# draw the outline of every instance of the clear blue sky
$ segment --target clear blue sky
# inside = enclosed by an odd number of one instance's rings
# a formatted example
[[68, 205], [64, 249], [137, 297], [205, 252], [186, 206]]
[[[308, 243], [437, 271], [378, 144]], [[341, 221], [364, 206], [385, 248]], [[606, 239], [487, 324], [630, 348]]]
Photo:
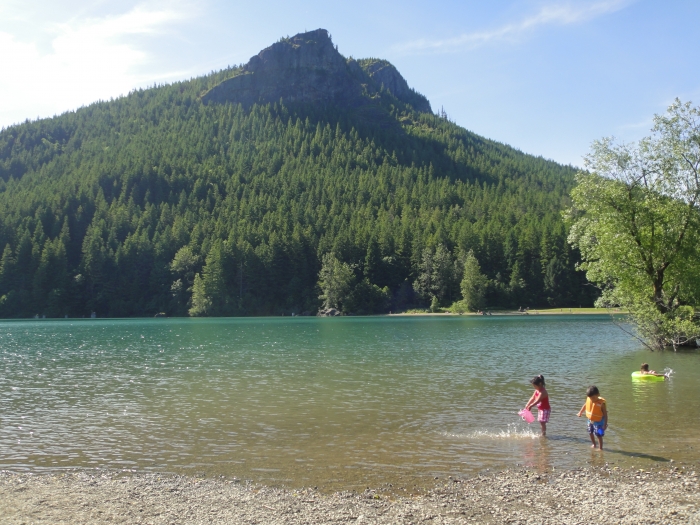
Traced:
[[443, 107], [454, 122], [483, 136], [507, 143], [524, 151], [579, 166], [593, 139], [612, 135], [629, 142], [648, 134], [653, 114], [663, 112], [675, 97], [700, 105], [700, 30], [700, 3], [696, 0], [552, 0], [372, 1], [334, 2], [310, 0], [293, 2], [208, 0], [155, 2], [134, 0], [0, 0], [0, 128], [29, 119], [48, 116], [128, 93], [131, 89], [196, 76], [246, 60], [281, 37], [321, 27], [328, 30], [344, 56], [388, 58], [412, 86], [428, 97], [435, 111]]

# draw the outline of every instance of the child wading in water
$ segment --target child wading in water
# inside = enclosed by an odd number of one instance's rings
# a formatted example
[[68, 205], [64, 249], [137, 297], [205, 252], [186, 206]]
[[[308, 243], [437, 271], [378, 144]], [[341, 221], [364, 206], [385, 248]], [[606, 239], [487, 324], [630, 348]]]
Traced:
[[598, 388], [595, 386], [590, 386], [586, 391], [587, 398], [586, 402], [578, 413], [579, 418], [585, 410], [586, 415], [588, 419], [588, 431], [592, 444], [592, 448], [596, 448], [596, 437], [597, 437], [600, 451], [603, 449], [603, 439], [604, 433], [608, 426], [608, 415], [605, 398], [600, 397]]
[[658, 373], [654, 370], [649, 370], [649, 365], [646, 363], [642, 363], [641, 367], [640, 368], [640, 373], [644, 375], [652, 375], [660, 377], [667, 377], [666, 374], [662, 374]]
[[541, 428], [542, 436], [546, 436], [546, 424], [549, 420], [551, 410], [550, 406], [548, 393], [545, 387], [545, 380], [543, 375], [538, 375], [530, 381], [535, 389], [535, 391], [525, 406], [525, 410], [529, 410], [532, 406], [536, 405], [538, 409], [538, 421], [540, 422]]

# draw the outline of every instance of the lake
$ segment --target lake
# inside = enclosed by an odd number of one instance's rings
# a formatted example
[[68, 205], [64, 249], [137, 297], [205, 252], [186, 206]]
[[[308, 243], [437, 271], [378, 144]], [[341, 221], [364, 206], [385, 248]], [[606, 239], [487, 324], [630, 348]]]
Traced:
[[[288, 487], [315, 486], [325, 490], [393, 484], [394, 489], [416, 491], [431, 484], [435, 477], [474, 475], [478, 472], [522, 465], [545, 470], [607, 464], [644, 468], [668, 462], [697, 464], [700, 457], [700, 370], [697, 352], [649, 352], [604, 316], [405, 316], [399, 317], [88, 320], [0, 321], [0, 469], [37, 472], [76, 468], [108, 468], [232, 477]], [[596, 384], [609, 405], [610, 423], [603, 452], [591, 451], [584, 418], [576, 418], [589, 384]], [[553, 404], [547, 439], [540, 439], [538, 423], [528, 426], [517, 415], [533, 391], [528, 380], [542, 372]], [[657, 370], [674, 369], [672, 380], [661, 383], [632, 383], [630, 375], [644, 360]]]

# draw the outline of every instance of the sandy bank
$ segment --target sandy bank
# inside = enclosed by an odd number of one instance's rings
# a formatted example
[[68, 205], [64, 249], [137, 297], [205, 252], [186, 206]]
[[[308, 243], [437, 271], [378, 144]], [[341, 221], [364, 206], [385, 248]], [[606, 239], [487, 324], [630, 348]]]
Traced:
[[700, 498], [696, 473], [687, 469], [667, 468], [650, 471], [599, 468], [541, 474], [525, 470], [512, 470], [475, 478], [438, 480], [434, 489], [424, 496], [396, 496], [386, 491], [368, 490], [363, 493], [322, 494], [312, 490], [292, 491], [249, 484], [223, 479], [196, 479], [188, 477], [148, 474], [125, 475], [92, 471], [53, 475], [34, 475], [0, 472], [0, 515], [3, 524], [38, 523], [62, 524], [138, 523], [165, 524], [324, 524], [345, 523], [418, 524], [484, 523], [489, 524], [586, 524], [671, 523], [700, 524]]

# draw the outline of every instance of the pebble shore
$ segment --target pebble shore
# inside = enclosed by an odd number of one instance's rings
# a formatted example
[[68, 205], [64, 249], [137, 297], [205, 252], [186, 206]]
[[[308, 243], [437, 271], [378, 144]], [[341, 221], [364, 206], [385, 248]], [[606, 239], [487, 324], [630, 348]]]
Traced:
[[259, 524], [470, 524], [634, 524], [700, 524], [700, 495], [695, 467], [675, 467], [671, 466], [648, 471], [602, 467], [541, 473], [520, 469], [461, 479], [457, 478], [437, 480], [434, 488], [422, 495], [398, 495], [389, 489], [325, 494], [313, 489], [293, 490], [263, 486], [231, 479], [200, 479], [184, 476], [96, 471], [80, 471], [63, 474], [33, 474], [0, 471], [0, 521], [4, 524]]

